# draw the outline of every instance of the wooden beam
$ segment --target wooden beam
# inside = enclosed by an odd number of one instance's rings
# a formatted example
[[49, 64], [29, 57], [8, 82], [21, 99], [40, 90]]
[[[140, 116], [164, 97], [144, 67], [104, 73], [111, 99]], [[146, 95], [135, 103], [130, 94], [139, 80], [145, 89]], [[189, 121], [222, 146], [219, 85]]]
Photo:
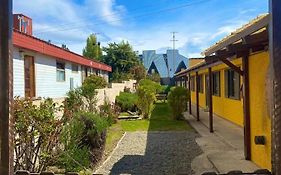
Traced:
[[212, 71], [211, 67], [208, 68], [209, 82], [209, 98], [208, 96], [209, 100], [209, 129], [212, 134], [214, 132], [213, 127], [213, 103], [212, 99], [213, 87], [213, 82]]
[[272, 87], [272, 89], [268, 91], [271, 92], [269, 99], [272, 100], [271, 110], [272, 130], [272, 171], [274, 175], [281, 175], [281, 31], [281, 0], [269, 0], [270, 6], [270, 17], [271, 15], [270, 22], [270, 65], [271, 65], [270, 70], [272, 74], [273, 84], [268, 87], [268, 88]]
[[259, 44], [259, 43], [268, 42], [269, 38], [269, 32], [267, 29], [263, 31], [262, 32], [250, 35], [243, 37], [244, 41], [244, 43], [250, 45], [248, 46], [252, 45]]
[[192, 110], [191, 106], [192, 108], [191, 103], [191, 76], [189, 73], [188, 77], [189, 76], [188, 86], [189, 92], [189, 113], [191, 116], [192, 112]]
[[200, 121], [200, 117], [199, 106], [199, 82], [198, 84], [199, 80], [199, 76], [197, 71], [196, 74], [196, 113], [197, 121]]
[[13, 171], [13, 158], [14, 160], [13, 151], [13, 126], [12, 111], [11, 106], [12, 108], [13, 94], [13, 85], [12, 78], [13, 80], [12, 67], [13, 63], [12, 54], [13, 53], [12, 48], [12, 4], [12, 0], [0, 0], [0, 36], [1, 40], [0, 45], [0, 175], [10, 175], [14, 174]]
[[249, 85], [249, 56], [244, 56], [242, 59], [242, 66], [244, 75], [243, 78], [243, 106], [244, 124], [244, 145], [245, 159], [247, 160], [251, 160], [251, 137], [250, 118], [250, 104]]
[[236, 33], [236, 34], [231, 36], [226, 40], [225, 40], [218, 44], [206, 50], [204, 53], [205, 56], [208, 56], [216, 52], [217, 51], [222, 49], [229, 45], [238, 41], [242, 38], [251, 34], [263, 28], [268, 26], [269, 22], [269, 16], [265, 16], [265, 17], [255, 23], [254, 24], [247, 27], [242, 31], [240, 33]]
[[239, 75], [243, 76], [243, 71], [238, 67], [229, 61], [230, 60], [225, 59], [221, 59], [221, 61], [227, 65], [236, 72], [240, 74]]

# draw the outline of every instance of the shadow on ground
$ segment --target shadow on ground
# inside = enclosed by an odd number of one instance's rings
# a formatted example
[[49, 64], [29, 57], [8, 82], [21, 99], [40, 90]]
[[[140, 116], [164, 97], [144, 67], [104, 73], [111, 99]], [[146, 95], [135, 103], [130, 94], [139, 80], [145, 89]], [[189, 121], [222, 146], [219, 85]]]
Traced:
[[169, 117], [172, 125], [173, 120], [171, 119], [170, 114], [165, 107], [167, 105], [158, 105], [154, 111], [151, 118], [149, 129], [146, 135], [146, 146], [144, 155], [125, 155], [117, 162], [113, 166], [109, 174], [133, 174], [131, 175], [145, 174], [192, 174], [191, 166], [191, 162], [197, 155], [201, 154], [201, 150], [195, 141], [195, 138], [199, 136], [195, 131], [191, 129], [187, 129], [186, 131], [156, 131], [162, 121], [165, 117]]

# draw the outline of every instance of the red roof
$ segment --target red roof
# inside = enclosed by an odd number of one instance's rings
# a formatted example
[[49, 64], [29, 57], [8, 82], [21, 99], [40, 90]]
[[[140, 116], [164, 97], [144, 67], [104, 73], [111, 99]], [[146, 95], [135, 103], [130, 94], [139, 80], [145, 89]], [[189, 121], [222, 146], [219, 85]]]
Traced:
[[82, 65], [83, 65], [97, 69], [106, 71], [111, 72], [112, 68], [106, 64], [91, 60], [73, 52], [69, 51], [55, 45], [49, 43], [45, 41], [29, 35], [27, 35], [18, 31], [14, 30], [13, 35], [13, 44], [18, 47], [34, 51], [46, 55], [61, 59], [75, 63]]

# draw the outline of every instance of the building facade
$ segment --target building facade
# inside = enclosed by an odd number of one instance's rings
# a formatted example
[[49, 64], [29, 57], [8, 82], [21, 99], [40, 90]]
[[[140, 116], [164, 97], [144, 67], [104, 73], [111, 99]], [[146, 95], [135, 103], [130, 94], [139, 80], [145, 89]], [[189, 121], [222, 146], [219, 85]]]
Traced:
[[[272, 158], [271, 151], [271, 129], [270, 106], [268, 96], [268, 87], [272, 86], [269, 76], [269, 53], [268, 49], [269, 33], [268, 29], [269, 21], [269, 15], [262, 15], [260, 16], [209, 48], [204, 53], [205, 56], [203, 61], [194, 64], [186, 70], [182, 71], [175, 76], [178, 81], [186, 81], [185, 86], [189, 88], [190, 96], [190, 100], [189, 109], [196, 109], [194, 110], [189, 110], [192, 115], [200, 119], [199, 108], [204, 109], [209, 111], [209, 115], [223, 118], [239, 126], [244, 128], [244, 141], [245, 159], [252, 161], [261, 167], [271, 170], [272, 165], [271, 162]], [[210, 117], [210, 127], [212, 124], [212, 117]]]
[[65, 48], [59, 47], [48, 42], [42, 40], [33, 36], [32, 35], [32, 20], [24, 15], [17, 14], [14, 15], [13, 50], [13, 64], [14, 92], [14, 96], [37, 98], [42, 97], [60, 98], [65, 96], [68, 91], [81, 86], [84, 79], [91, 74], [99, 75], [103, 77], [108, 81], [108, 73], [111, 72], [111, 67], [102, 63], [88, 59], [78, 54], [72, 52]]

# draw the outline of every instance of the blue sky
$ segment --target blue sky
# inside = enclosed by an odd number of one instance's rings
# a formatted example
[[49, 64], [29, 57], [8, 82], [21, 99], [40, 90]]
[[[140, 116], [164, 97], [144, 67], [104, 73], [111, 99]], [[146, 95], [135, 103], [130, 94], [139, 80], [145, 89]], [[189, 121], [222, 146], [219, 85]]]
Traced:
[[172, 42], [170, 41], [172, 37], [171, 31], [179, 32], [176, 35], [178, 41], [175, 48], [179, 49], [180, 53], [188, 57], [198, 57], [202, 51], [242, 25], [259, 15], [268, 12], [268, 0], [30, 0], [26, 1], [20, 0], [14, 0], [14, 13], [21, 13], [33, 18], [33, 25], [34, 35], [45, 40], [49, 40], [58, 45], [65, 44], [73, 51], [81, 54], [87, 37], [92, 33], [98, 33], [98, 39], [104, 47], [110, 42], [119, 42], [123, 40], [129, 41], [135, 50], [141, 52], [144, 50], [156, 50], [160, 53], [164, 53], [166, 49], [172, 47]]

